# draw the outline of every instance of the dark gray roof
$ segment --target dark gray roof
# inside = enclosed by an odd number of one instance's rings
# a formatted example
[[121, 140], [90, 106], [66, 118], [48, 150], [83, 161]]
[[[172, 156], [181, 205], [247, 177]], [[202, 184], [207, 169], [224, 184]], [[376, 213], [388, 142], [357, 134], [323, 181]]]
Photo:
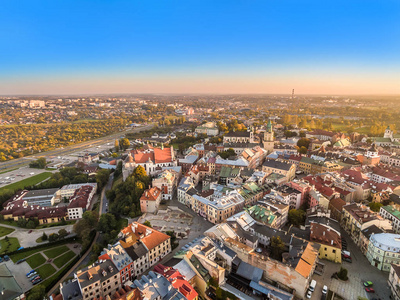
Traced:
[[236, 142], [238, 143], [229, 142], [231, 143], [225, 143], [223, 144], [224, 148], [244, 148], [242, 149], [248, 148], [252, 148], [259, 145], [258, 143], [252, 143], [248, 142], [244, 143]]
[[196, 195], [197, 194], [197, 190], [193, 188], [192, 188], [190, 189], [186, 192], [186, 193], [190, 195], [191, 196]]
[[146, 254], [148, 251], [146, 247], [140, 242], [137, 242], [132, 246], [125, 249], [127, 253], [132, 259], [134, 261], [135, 261]]
[[[82, 272], [76, 274], [80, 283], [81, 288], [85, 287], [92, 284], [93, 283], [100, 280], [102, 282], [110, 278], [119, 273], [118, 269], [116, 267], [113, 263], [113, 262], [109, 260], [106, 260], [95, 266], [90, 266], [83, 269]], [[89, 269], [97, 267], [98, 266], [99, 267], [97, 271], [91, 272], [92, 276], [89, 280], [88, 271]], [[104, 275], [102, 274], [103, 270], [105, 271]]]
[[63, 284], [61, 288], [60, 287], [60, 292], [65, 300], [78, 300], [82, 299], [82, 296], [78, 281], [76, 280], [75, 280]]
[[361, 231], [362, 234], [369, 240], [369, 239], [372, 234], [376, 234], [383, 233], [384, 231], [375, 225], [372, 225], [367, 228]]
[[264, 166], [277, 169], [286, 170], [284, 171], [289, 171], [292, 165], [293, 164], [285, 163], [287, 162], [282, 162], [274, 160], [270, 160], [268, 159], [263, 163], [263, 167]]
[[39, 197], [50, 196], [50, 197], [54, 195], [59, 189], [57, 188], [53, 188], [49, 189], [31, 190], [26, 194], [25, 194], [23, 198], [25, 199], [28, 198], [34, 198]]
[[225, 135], [227, 137], [250, 137], [250, 133], [252, 132], [246, 131], [232, 131], [234, 132], [230, 132]]
[[257, 282], [259, 282], [261, 279], [263, 274], [263, 270], [247, 263], [242, 261], [240, 264], [238, 269], [236, 273], [237, 274], [244, 278]]
[[312, 222], [325, 225], [330, 227], [340, 233], [341, 228], [339, 222], [331, 218], [314, 216], [311, 216], [307, 218], [305, 224], [306, 226], [310, 226], [311, 221]]

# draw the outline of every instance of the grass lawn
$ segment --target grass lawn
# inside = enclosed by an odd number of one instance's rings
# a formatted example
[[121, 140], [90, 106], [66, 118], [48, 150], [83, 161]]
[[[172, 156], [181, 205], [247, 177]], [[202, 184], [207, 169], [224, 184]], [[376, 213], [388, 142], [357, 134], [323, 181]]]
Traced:
[[19, 242], [17, 238], [9, 238], [7, 242], [4, 237], [1, 241], [0, 239], [0, 254], [17, 250], [20, 246]]
[[68, 262], [77, 255], [72, 251], [70, 251], [57, 258], [53, 261], [55, 265], [59, 268], [60, 268]]
[[44, 180], [50, 177], [53, 174], [50, 172], [45, 172], [38, 174], [20, 181], [7, 185], [1, 188], [0, 187], [0, 192], [3, 190], [15, 190], [22, 189], [25, 187], [35, 185]]
[[11, 259], [14, 263], [23, 258], [25, 258], [36, 253], [41, 250], [34, 249], [14, 254], [10, 256]]
[[41, 253], [37, 253], [26, 259], [26, 260], [31, 267], [33, 269], [34, 269], [46, 262], [46, 260]]
[[14, 229], [1, 226], [0, 227], [0, 237], [2, 237], [11, 233], [16, 229]]
[[56, 271], [54, 267], [50, 264], [45, 264], [40, 267], [41, 268], [36, 269], [36, 270], [40, 276], [43, 280], [54, 274]]
[[54, 248], [44, 251], [44, 254], [49, 258], [54, 258], [66, 252], [70, 251], [70, 249], [65, 245], [60, 247]]

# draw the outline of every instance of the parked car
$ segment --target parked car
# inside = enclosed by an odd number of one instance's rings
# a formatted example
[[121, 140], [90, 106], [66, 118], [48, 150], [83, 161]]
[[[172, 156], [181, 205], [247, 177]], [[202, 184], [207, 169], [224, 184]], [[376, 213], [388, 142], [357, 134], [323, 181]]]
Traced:
[[40, 275], [36, 275], [34, 276], [30, 279], [32, 282], [38, 279], [40, 279]]
[[40, 278], [32, 282], [33, 285], [35, 285], [41, 282], [43, 280]]
[[10, 259], [8, 255], [4, 255], [3, 259], [6, 261], [9, 261]]
[[367, 281], [363, 283], [365, 287], [368, 287], [373, 285], [373, 282], [371, 281]]
[[25, 259], [21, 259], [17, 261], [16, 264], [19, 264], [25, 261]]
[[28, 278], [29, 276], [30, 275], [34, 272], [36, 271], [33, 270], [29, 271], [26, 275]]
[[32, 229], [28, 231], [28, 234], [32, 232], [33, 230]]
[[348, 257], [342, 257], [342, 260], [347, 262], [352, 263], [352, 259]]
[[366, 287], [365, 289], [367, 293], [375, 293], [375, 290], [372, 288]]
[[3, 258], [0, 257], [0, 263], [3, 262]]
[[35, 271], [29, 275], [28, 278], [31, 278], [36, 276], [37, 274], [37, 272]]
[[24, 249], [24, 247], [20, 247], [16, 250], [18, 251]]
[[306, 296], [307, 299], [311, 299], [312, 295], [312, 294], [311, 290], [308, 290]]
[[323, 294], [327, 294], [328, 288], [326, 285], [324, 285], [322, 291]]

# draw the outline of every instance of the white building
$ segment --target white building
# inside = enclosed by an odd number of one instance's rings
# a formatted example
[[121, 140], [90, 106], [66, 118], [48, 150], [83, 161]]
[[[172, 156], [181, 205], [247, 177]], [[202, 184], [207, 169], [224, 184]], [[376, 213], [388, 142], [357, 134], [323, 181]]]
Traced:
[[400, 234], [384, 233], [371, 235], [369, 245], [368, 243], [367, 258], [371, 264], [380, 270], [384, 271], [389, 272], [392, 264], [400, 264]]

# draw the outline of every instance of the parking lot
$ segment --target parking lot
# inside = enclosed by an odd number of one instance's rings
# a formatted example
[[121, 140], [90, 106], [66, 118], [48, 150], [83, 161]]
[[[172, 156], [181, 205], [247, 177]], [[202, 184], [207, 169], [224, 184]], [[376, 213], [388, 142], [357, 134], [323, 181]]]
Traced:
[[1, 174], [0, 175], [0, 188], [8, 185], [28, 178], [33, 176], [44, 172], [49, 172], [46, 170], [42, 169], [38, 169], [26, 167], [23, 167], [16, 170]]
[[14, 275], [15, 279], [18, 283], [23, 291], [24, 292], [25, 292], [32, 288], [33, 285], [32, 285], [31, 281], [27, 278], [26, 274], [30, 271], [32, 270], [32, 269], [26, 261], [19, 264], [16, 264], [10, 260], [2, 263], [6, 264], [11, 273]]

